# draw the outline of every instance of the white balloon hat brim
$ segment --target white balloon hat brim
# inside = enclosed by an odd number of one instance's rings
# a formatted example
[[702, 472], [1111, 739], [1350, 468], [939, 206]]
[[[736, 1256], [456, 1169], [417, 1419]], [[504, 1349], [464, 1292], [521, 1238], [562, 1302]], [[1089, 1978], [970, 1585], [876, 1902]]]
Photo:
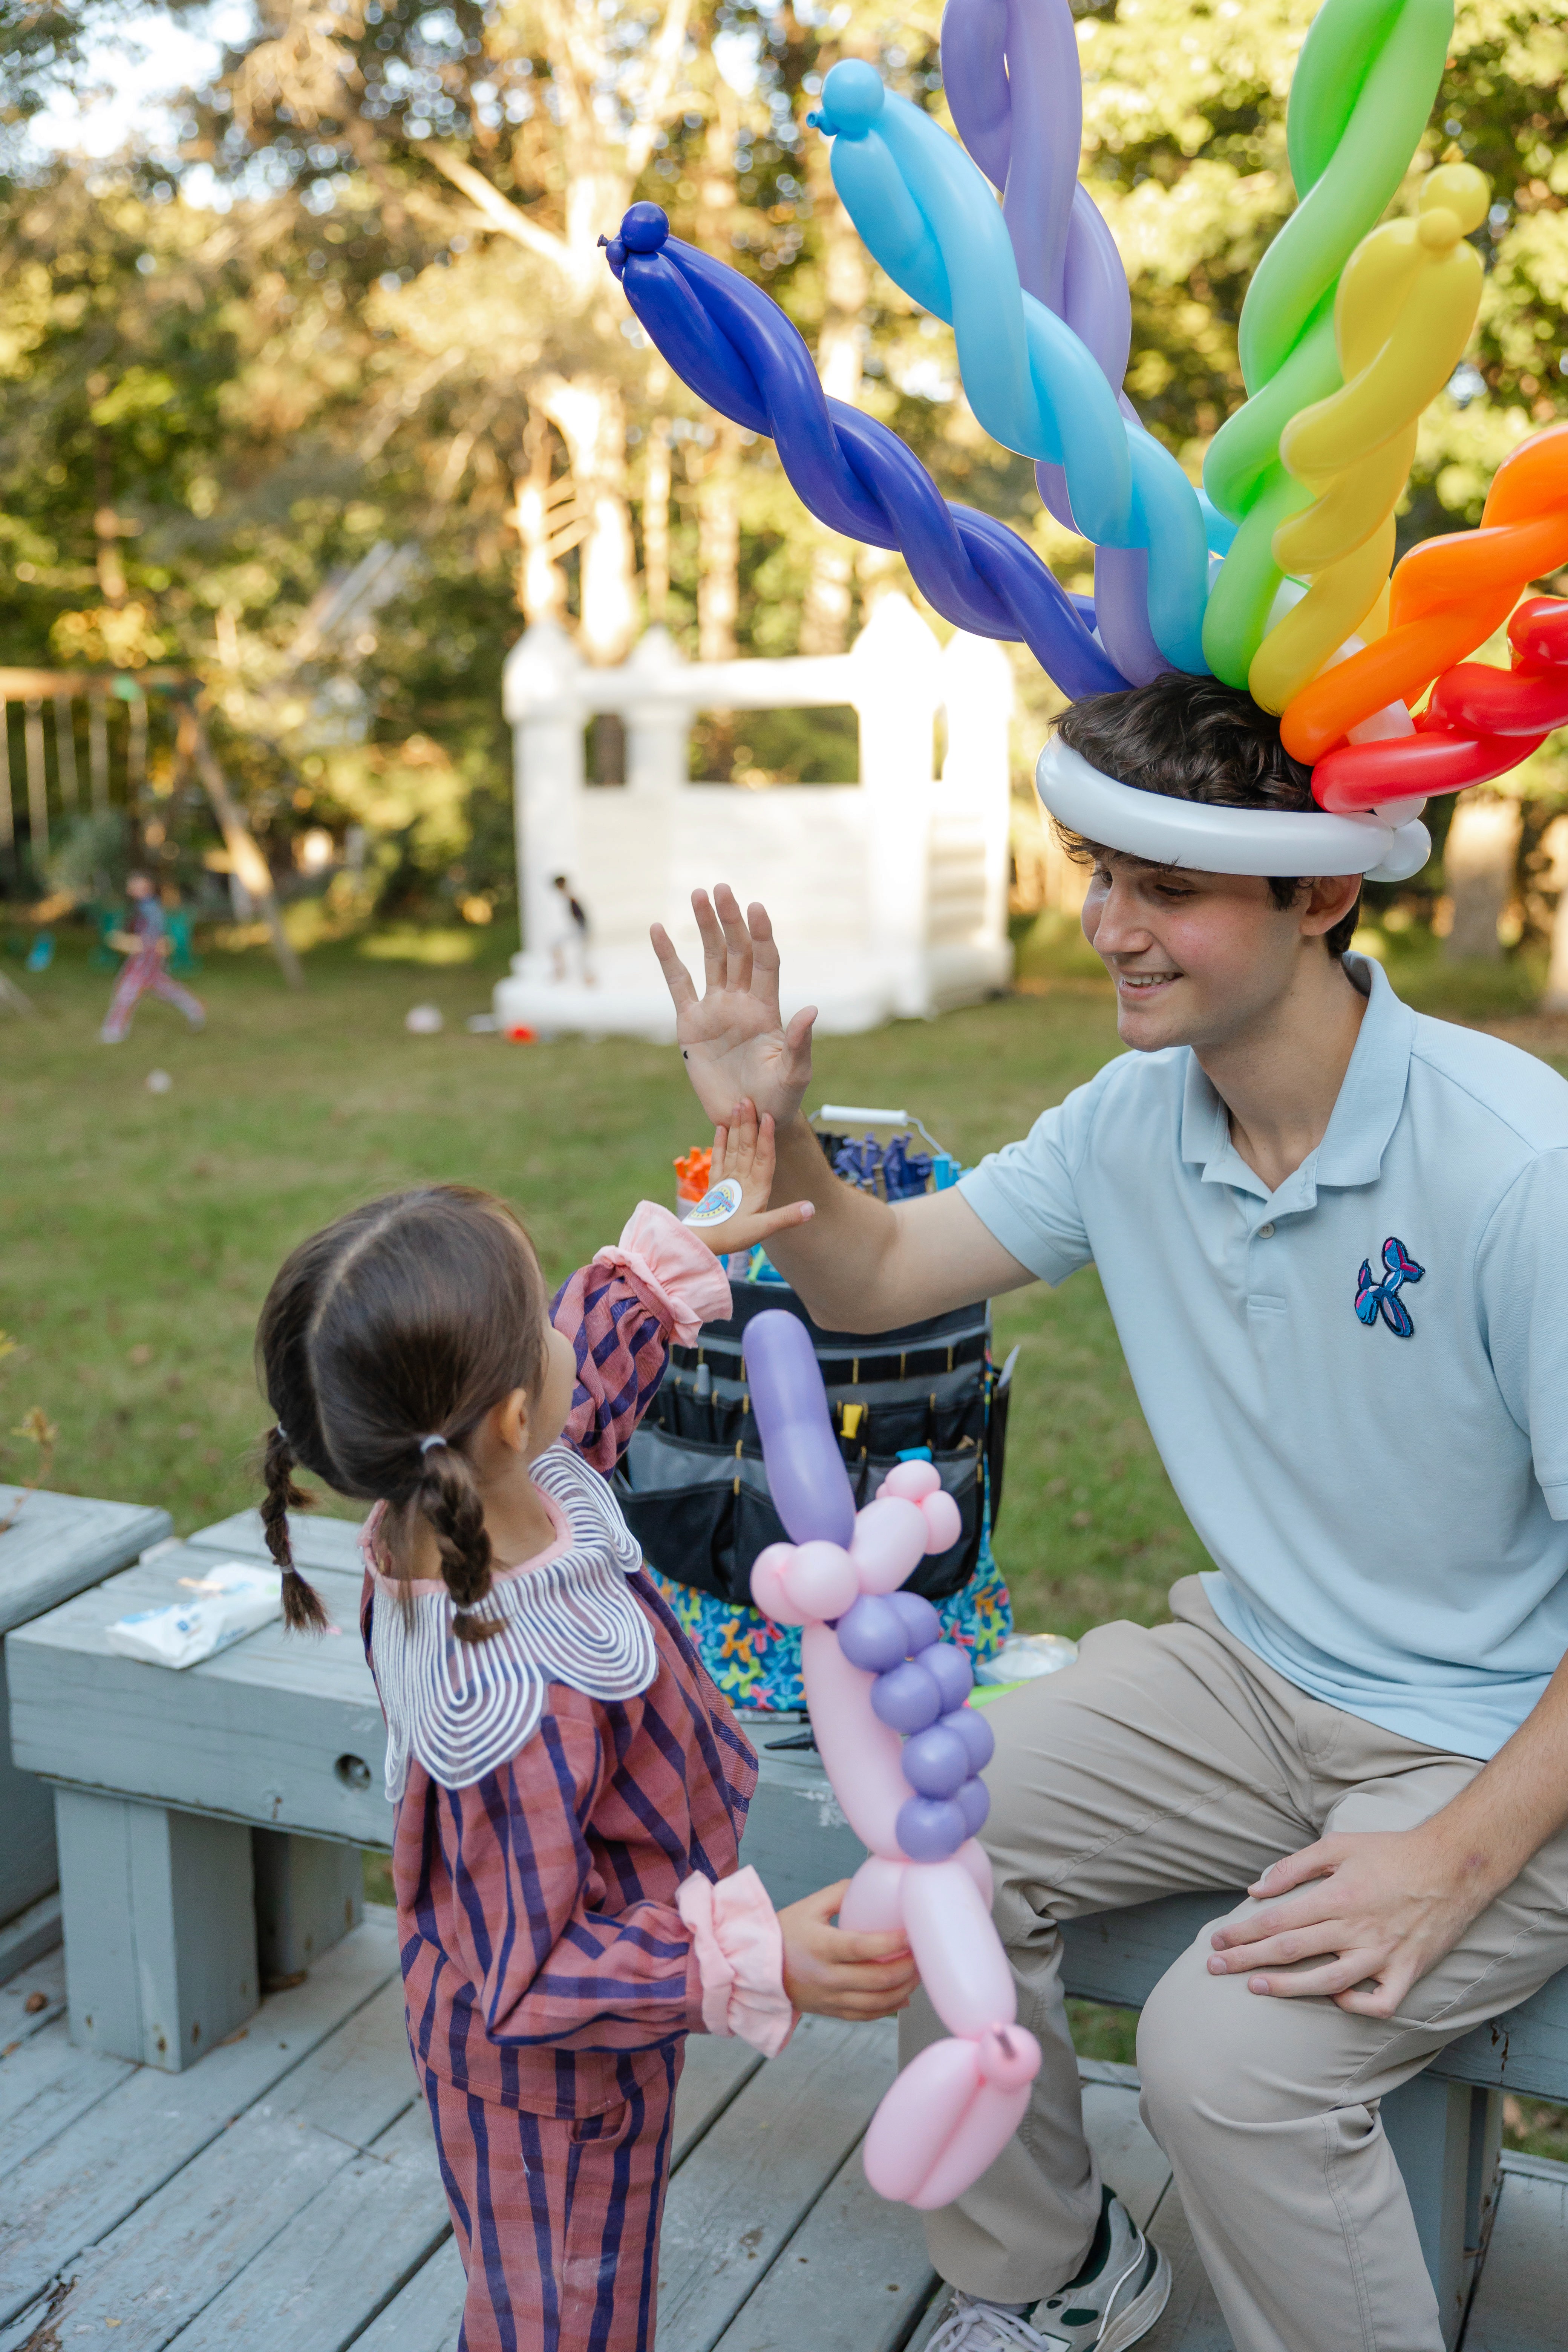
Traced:
[[1055, 736], [1040, 754], [1036, 772], [1037, 789], [1046, 808], [1067, 830], [1098, 845], [1158, 865], [1218, 873], [1280, 877], [1361, 874], [1370, 880], [1393, 883], [1411, 877], [1426, 865], [1431, 854], [1430, 835], [1418, 819], [1424, 801], [1409, 800], [1364, 814], [1344, 814], [1232, 807], [1176, 799], [1125, 783], [1099, 771]]

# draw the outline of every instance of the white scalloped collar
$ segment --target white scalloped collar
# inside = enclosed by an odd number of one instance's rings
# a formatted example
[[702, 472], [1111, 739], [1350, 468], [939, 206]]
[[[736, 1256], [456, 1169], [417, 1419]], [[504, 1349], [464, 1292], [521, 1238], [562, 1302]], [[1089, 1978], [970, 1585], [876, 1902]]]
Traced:
[[371, 1656], [387, 1724], [386, 1794], [395, 1803], [404, 1791], [411, 1755], [441, 1787], [468, 1788], [517, 1753], [539, 1727], [547, 1684], [555, 1679], [604, 1702], [622, 1701], [649, 1687], [658, 1668], [651, 1624], [626, 1583], [642, 1559], [606, 1482], [566, 1445], [557, 1444], [531, 1465], [534, 1483], [566, 1518], [570, 1541], [534, 1568], [497, 1577], [484, 1605], [504, 1630], [483, 1644], [463, 1643], [453, 1632], [455, 1607], [446, 1591], [423, 1587], [405, 1601], [389, 1603], [381, 1578], [372, 1621]]

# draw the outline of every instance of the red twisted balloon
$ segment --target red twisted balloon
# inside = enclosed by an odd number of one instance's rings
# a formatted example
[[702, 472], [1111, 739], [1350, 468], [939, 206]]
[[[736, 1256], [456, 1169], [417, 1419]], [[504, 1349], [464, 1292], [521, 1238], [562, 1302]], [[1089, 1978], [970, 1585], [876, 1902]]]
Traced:
[[1440, 676], [1414, 736], [1340, 747], [1320, 761], [1313, 773], [1313, 794], [1322, 807], [1336, 814], [1366, 809], [1394, 799], [1453, 792], [1492, 780], [1520, 764], [1558, 727], [1568, 725], [1568, 600], [1540, 596], [1520, 604], [1508, 625], [1514, 662], [1509, 672], [1479, 663], [1461, 662]]
[[1321, 766], [1356, 727], [1397, 698], [1413, 707], [1423, 692], [1500, 628], [1529, 583], [1568, 561], [1568, 424], [1556, 425], [1524, 439], [1499, 467], [1487, 498], [1480, 529], [1432, 539], [1413, 548], [1394, 569], [1387, 631], [1353, 655], [1325, 668], [1291, 699], [1281, 721], [1282, 742], [1296, 759]]

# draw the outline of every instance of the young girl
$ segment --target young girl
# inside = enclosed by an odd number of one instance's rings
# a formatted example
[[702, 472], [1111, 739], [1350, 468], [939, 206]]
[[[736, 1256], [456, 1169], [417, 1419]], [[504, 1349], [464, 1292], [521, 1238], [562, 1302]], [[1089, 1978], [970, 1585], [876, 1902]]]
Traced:
[[[394, 1867], [410, 2046], [429, 2105], [468, 2289], [458, 2352], [647, 2352], [654, 2338], [658, 2246], [676, 2087], [688, 2032], [738, 2034], [771, 2056], [784, 2046], [799, 2010], [868, 2019], [903, 2007], [916, 1979], [897, 1937], [847, 1935], [830, 1925], [842, 1885], [775, 1913], [737, 1847], [756, 1775], [754, 1754], [647, 1577], [605, 1479], [660, 1382], [668, 1343], [730, 1312], [728, 1285], [706, 1243], [664, 1209], [643, 1202], [620, 1237], [549, 1299], [535, 1253], [510, 1209], [481, 1192], [434, 1184], [356, 1209], [296, 1248], [273, 1284], [258, 1327], [258, 1360], [271, 1411], [264, 1517], [290, 1626], [321, 1625], [321, 1605], [292, 1565], [286, 1513], [304, 1501], [291, 1476], [299, 1464], [342, 1494], [375, 1503], [364, 1530], [363, 1636], [388, 1726], [387, 1789], [396, 1806]], [[810, 1211], [765, 1212], [773, 1140], [768, 1124], [725, 1143], [715, 1173], [742, 1181], [742, 1211], [713, 1234], [723, 1249], [747, 1247]]]

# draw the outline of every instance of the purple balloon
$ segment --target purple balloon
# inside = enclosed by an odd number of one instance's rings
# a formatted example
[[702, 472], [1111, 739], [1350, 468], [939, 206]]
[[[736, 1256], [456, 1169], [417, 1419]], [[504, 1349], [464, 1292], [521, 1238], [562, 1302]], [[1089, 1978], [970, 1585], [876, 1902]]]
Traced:
[[902, 1616], [887, 1597], [861, 1594], [837, 1624], [841, 1651], [852, 1665], [879, 1675], [902, 1663], [910, 1646]]
[[972, 1706], [966, 1705], [942, 1716], [939, 1728], [954, 1733], [963, 1742], [969, 1761], [969, 1770], [972, 1774], [983, 1772], [994, 1754], [994, 1737], [983, 1714]]
[[853, 1536], [856, 1513], [854, 1498], [830, 1420], [826, 1391], [808, 1331], [796, 1316], [779, 1308], [754, 1316], [744, 1330], [743, 1360], [762, 1444], [771, 1496], [791, 1539], [797, 1544], [822, 1539], [847, 1548]]
[[936, 1682], [942, 1701], [938, 1713], [946, 1714], [963, 1706], [969, 1696], [973, 1685], [973, 1672], [965, 1653], [950, 1643], [941, 1643], [921, 1654], [920, 1667]]
[[932, 1862], [950, 1858], [969, 1833], [964, 1812], [956, 1802], [913, 1796], [901, 1806], [896, 1817], [895, 1831], [900, 1847], [914, 1862]]
[[973, 1768], [966, 1741], [942, 1721], [906, 1740], [902, 1752], [902, 1766], [905, 1778], [917, 1794], [936, 1799], [952, 1799], [972, 1776]]
[[905, 1654], [916, 1655], [942, 1640], [940, 1615], [931, 1602], [922, 1596], [900, 1590], [888, 1595], [888, 1602], [899, 1614], [908, 1638]]
[[879, 1719], [899, 1732], [908, 1735], [925, 1730], [944, 1712], [943, 1695], [932, 1675], [928, 1672], [924, 1664], [908, 1661], [879, 1675], [870, 1688], [871, 1707]]
[[[999, 192], [1022, 286], [1064, 320], [1094, 357], [1129, 419], [1139, 421], [1122, 388], [1130, 352], [1131, 310], [1125, 270], [1113, 237], [1087, 188], [1078, 179], [1082, 128], [1081, 79], [1069, 0], [948, 0], [941, 32], [944, 91], [963, 143]], [[1153, 641], [1147, 615], [1147, 558], [1142, 550], [1099, 550], [1095, 557], [1096, 633], [1113, 663], [1134, 684], [1148, 682], [1171, 667]], [[1066, 528], [1076, 529], [1063, 468], [1042, 461], [1036, 468], [1037, 488], [1048, 509]]]
[[980, 1779], [972, 1777], [962, 1784], [956, 1793], [954, 1803], [963, 1819], [967, 1836], [976, 1836], [987, 1818], [990, 1808], [990, 1800], [984, 1783]]
[[1150, 628], [1147, 611], [1148, 560], [1147, 550], [1098, 548], [1095, 552], [1095, 623], [1103, 644], [1124, 674], [1136, 684], [1144, 684], [1173, 668], [1160, 651]]

